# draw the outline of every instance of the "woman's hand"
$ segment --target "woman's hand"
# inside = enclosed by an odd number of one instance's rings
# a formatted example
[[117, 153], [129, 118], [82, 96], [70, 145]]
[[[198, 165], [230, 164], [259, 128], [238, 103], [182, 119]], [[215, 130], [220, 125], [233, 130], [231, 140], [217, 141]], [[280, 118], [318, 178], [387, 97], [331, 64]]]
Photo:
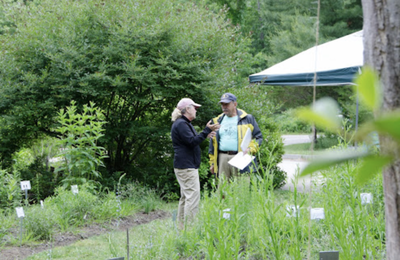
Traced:
[[220, 124], [219, 123], [213, 124], [212, 123], [211, 119], [207, 124], [206, 126], [212, 130], [212, 131], [216, 131], [220, 128]]

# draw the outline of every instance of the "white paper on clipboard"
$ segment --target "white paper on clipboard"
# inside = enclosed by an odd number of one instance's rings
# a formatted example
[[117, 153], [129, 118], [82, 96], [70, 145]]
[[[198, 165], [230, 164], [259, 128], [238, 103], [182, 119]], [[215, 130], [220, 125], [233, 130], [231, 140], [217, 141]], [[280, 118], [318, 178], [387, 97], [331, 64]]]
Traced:
[[251, 131], [250, 128], [247, 128], [247, 130], [241, 144], [241, 150], [244, 151], [247, 149], [252, 139]]
[[[254, 158], [255, 157], [248, 154], [244, 155], [243, 152], [239, 152], [239, 153], [235, 155], [232, 159], [227, 162], [234, 167], [239, 168], [237, 169], [243, 170], [246, 166], [250, 164]], [[252, 138], [250, 128], [248, 128], [244, 137], [242, 141], [241, 146], [242, 151], [245, 151], [248, 147], [250, 143]]]

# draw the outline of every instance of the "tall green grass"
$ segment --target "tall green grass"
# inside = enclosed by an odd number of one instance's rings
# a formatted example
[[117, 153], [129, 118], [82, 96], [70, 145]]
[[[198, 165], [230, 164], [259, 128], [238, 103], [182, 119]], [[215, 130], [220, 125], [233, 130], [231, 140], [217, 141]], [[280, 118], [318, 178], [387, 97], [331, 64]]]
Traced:
[[[293, 180], [296, 184], [293, 191], [272, 190], [272, 175], [264, 179], [258, 176], [242, 176], [229, 183], [222, 181], [216, 189], [210, 192], [205, 192], [201, 202], [200, 212], [195, 221], [186, 224], [183, 230], [178, 229], [173, 218], [131, 228], [130, 259], [309, 259], [319, 259], [318, 255], [320, 251], [339, 250], [341, 259], [385, 259], [385, 235], [382, 178], [378, 177], [367, 185], [360, 187], [354, 185], [354, 171], [359, 165], [354, 162], [341, 165], [321, 173], [318, 182], [313, 182], [312, 193], [301, 193], [297, 191], [297, 179]], [[126, 256], [126, 233], [116, 232], [76, 243], [66, 248], [55, 249], [51, 259], [77, 259], [83, 256], [87, 259], [94, 259], [121, 256]], [[310, 208], [325, 208], [325, 219], [317, 220], [310, 220]], [[360, 193], [373, 193], [373, 204], [361, 204]], [[27, 259], [42, 259], [46, 253], [44, 252]], [[298, 214], [294, 214], [290, 209], [293, 206], [299, 209]], [[169, 211], [174, 211], [177, 204], [173, 204]]]

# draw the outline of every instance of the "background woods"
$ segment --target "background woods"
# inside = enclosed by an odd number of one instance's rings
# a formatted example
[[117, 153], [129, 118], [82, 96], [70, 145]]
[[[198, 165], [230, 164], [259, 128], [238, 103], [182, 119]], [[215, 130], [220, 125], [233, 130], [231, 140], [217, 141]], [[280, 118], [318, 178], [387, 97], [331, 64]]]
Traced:
[[[57, 129], [60, 125], [56, 117], [59, 110], [64, 109], [74, 100], [78, 114], [82, 112], [84, 106], [92, 102], [104, 113], [104, 135], [98, 138], [96, 145], [106, 148], [107, 156], [102, 159], [104, 166], [96, 169], [100, 174], [98, 180], [104, 185], [113, 187], [122, 173], [127, 173], [127, 179], [135, 179], [155, 187], [177, 191], [172, 170], [170, 136], [170, 113], [179, 99], [184, 96], [194, 97], [203, 106], [195, 125], [202, 125], [221, 110], [216, 102], [222, 92], [231, 91], [239, 95], [239, 106], [255, 116], [265, 131], [268, 149], [275, 149], [276, 158], [274, 164], [278, 163], [283, 152], [279, 131], [308, 130], [305, 126], [282, 128], [278, 121], [292, 121], [287, 112], [295, 106], [308, 105], [311, 101], [311, 90], [306, 88], [260, 87], [246, 88], [248, 75], [289, 57], [313, 45], [315, 41], [316, 4], [311, 0], [272, 1], [224, 1], [218, 0], [176, 1], [158, 0], [147, 3], [143, 1], [116, 1], [111, 5], [101, 1], [10, 1], [2, 2], [0, 13], [0, 28], [2, 47], [0, 66], [1, 71], [0, 84], [0, 157], [3, 168], [13, 173], [13, 154], [48, 137], [58, 138]], [[361, 1], [321, 1], [320, 43], [362, 29]], [[350, 89], [345, 88], [318, 88], [318, 95], [333, 97], [341, 102], [344, 114], [351, 118], [354, 112]], [[30, 164], [20, 177], [28, 177], [26, 172], [36, 171], [40, 164]], [[208, 181], [208, 173], [205, 167], [201, 172], [203, 184]], [[53, 155], [43, 157], [42, 162], [46, 166]], [[65, 176], [60, 173], [51, 183], [55, 184]], [[47, 166], [46, 176], [51, 179], [51, 168]], [[277, 117], [289, 119], [276, 121]], [[48, 139], [49, 146], [55, 139]]]

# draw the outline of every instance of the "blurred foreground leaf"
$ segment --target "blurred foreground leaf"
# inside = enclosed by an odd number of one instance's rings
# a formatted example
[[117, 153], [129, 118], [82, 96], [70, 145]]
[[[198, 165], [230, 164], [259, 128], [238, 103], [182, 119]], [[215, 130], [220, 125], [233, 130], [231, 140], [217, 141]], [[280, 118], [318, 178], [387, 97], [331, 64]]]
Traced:
[[376, 119], [372, 121], [367, 122], [362, 125], [356, 134], [356, 139], [359, 140], [365, 139], [366, 136], [372, 132], [377, 132], [384, 135], [388, 135], [392, 137], [400, 144], [400, 111], [394, 111], [383, 115]]
[[373, 111], [377, 110], [380, 106], [381, 100], [380, 86], [379, 79], [376, 73], [369, 67], [365, 67], [362, 72], [362, 74], [357, 77], [355, 81], [356, 86], [354, 87], [359, 94], [364, 104], [366, 105]]
[[324, 170], [330, 167], [347, 161], [365, 157], [369, 155], [369, 153], [365, 151], [343, 150], [334, 150], [336, 151], [331, 151], [322, 155], [317, 157], [306, 166], [301, 172], [300, 176], [305, 176], [313, 173], [317, 171]]
[[338, 116], [339, 108], [336, 101], [331, 98], [326, 97], [319, 100], [315, 102], [311, 109], [309, 108], [302, 108], [297, 111], [297, 116], [302, 120], [310, 123], [314, 123], [319, 127], [328, 129], [333, 132], [337, 131], [340, 127], [341, 120]]
[[388, 134], [394, 138], [399, 142], [400, 142], [400, 112], [396, 111], [389, 114], [384, 115], [381, 117], [375, 120], [373, 123], [377, 131], [384, 134]]
[[383, 156], [371, 155], [364, 158], [364, 161], [361, 166], [357, 171], [355, 180], [357, 184], [363, 184], [365, 183], [374, 177], [377, 173], [381, 172], [384, 167], [390, 163], [393, 159], [393, 158], [385, 156]]

